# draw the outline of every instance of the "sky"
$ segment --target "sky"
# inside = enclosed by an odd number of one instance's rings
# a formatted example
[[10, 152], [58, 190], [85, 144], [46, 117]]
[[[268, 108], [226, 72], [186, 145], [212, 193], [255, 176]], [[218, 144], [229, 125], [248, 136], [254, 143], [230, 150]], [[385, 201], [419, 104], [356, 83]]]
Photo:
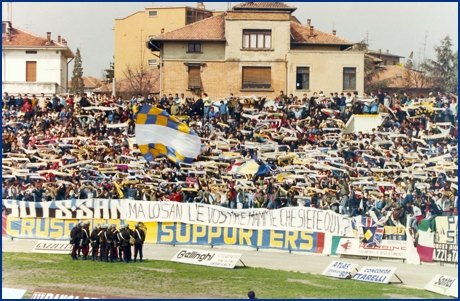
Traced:
[[[297, 7], [293, 15], [305, 25], [309, 18], [315, 28], [328, 32], [336, 30], [338, 36], [358, 43], [367, 37], [369, 49], [387, 51], [407, 58], [413, 52], [413, 59], [416, 63], [425, 59], [436, 59], [434, 46], [439, 45], [441, 40], [450, 34], [456, 52], [458, 48], [458, 2], [452, 2], [288, 2], [284, 3]], [[58, 35], [66, 39], [73, 52], [80, 48], [84, 75], [103, 79], [103, 70], [108, 68], [113, 59], [114, 47], [114, 19], [124, 18], [138, 11], [142, 11], [147, 7], [187, 6], [196, 7], [196, 2], [28, 2], [12, 2], [12, 25], [44, 37], [48, 31], [52, 33], [52, 39], [57, 40]], [[203, 2], [208, 10], [226, 10], [229, 2]], [[2, 1], [2, 19], [7, 21], [6, 4]], [[73, 66], [73, 61], [70, 66], [69, 79]], [[232, 7], [240, 2], [230, 2]]]

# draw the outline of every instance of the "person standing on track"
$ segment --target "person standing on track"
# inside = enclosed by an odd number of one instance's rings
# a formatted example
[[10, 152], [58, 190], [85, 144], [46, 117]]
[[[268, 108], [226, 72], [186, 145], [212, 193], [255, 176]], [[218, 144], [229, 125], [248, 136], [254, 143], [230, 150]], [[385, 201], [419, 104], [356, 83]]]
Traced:
[[114, 247], [114, 237], [113, 232], [115, 228], [115, 225], [113, 224], [111, 225], [110, 225], [105, 233], [106, 243], [106, 257], [107, 261], [105, 262], [113, 262], [114, 260], [114, 253], [113, 255]]
[[101, 230], [98, 235], [99, 235], [100, 249], [100, 261], [103, 262], [107, 260], [106, 253], [106, 242], [105, 233], [107, 230], [107, 226], [105, 223], [103, 226], [102, 224]]
[[95, 226], [90, 236], [92, 251], [92, 261], [97, 261], [98, 254], [99, 248], [99, 241], [100, 239], [99, 234], [101, 231], [101, 227], [99, 226]]
[[83, 255], [83, 260], [87, 260], [88, 259], [89, 249], [90, 238], [89, 231], [89, 223], [88, 221], [84, 223], [83, 224], [81, 234], [80, 243], [81, 241], [81, 247]]
[[137, 222], [135, 225], [134, 235], [133, 236], [135, 240], [134, 249], [134, 262], [136, 262], [138, 253], [139, 253], [140, 262], [142, 262], [143, 258], [143, 246], [145, 239], [145, 234], [143, 230], [139, 228], [139, 224]]
[[79, 223], [73, 227], [70, 233], [70, 244], [72, 244], [72, 249], [71, 256], [72, 260], [78, 260], [77, 255], [77, 253], [79, 246], [81, 234], [81, 227]]
[[128, 229], [128, 227], [125, 223], [125, 225], [123, 225], [121, 229], [120, 236], [122, 240], [121, 245], [123, 249], [123, 262], [125, 263], [129, 263], [131, 256], [131, 247], [129, 242], [130, 236]]

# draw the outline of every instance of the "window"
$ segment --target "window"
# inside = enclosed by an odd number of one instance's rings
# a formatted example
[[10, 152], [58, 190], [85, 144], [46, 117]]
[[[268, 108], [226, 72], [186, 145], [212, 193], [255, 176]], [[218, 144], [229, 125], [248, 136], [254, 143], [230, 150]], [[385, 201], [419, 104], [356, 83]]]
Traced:
[[297, 67], [296, 78], [296, 90], [309, 90], [309, 67]]
[[196, 52], [201, 53], [201, 43], [189, 43], [188, 46], [188, 52]]
[[157, 11], [149, 11], [149, 17], [157, 17], [158, 15]]
[[2, 23], [2, 34], [5, 34], [6, 32], [7, 24], [6, 23]]
[[188, 88], [191, 89], [200, 89], [201, 87], [201, 81], [200, 72], [201, 74], [200, 66], [189, 66], [188, 69], [188, 75], [189, 73], [188, 82]]
[[157, 60], [155, 59], [149, 59], [148, 61], [148, 65], [151, 66], [157, 66]]
[[242, 89], [267, 89], [271, 88], [271, 67], [243, 67], [242, 80]]
[[243, 49], [266, 49], [271, 48], [271, 30], [243, 30]]
[[191, 10], [187, 10], [186, 17], [186, 25], [192, 24], [192, 23], [203, 20], [212, 16], [212, 14], [211, 12], [201, 11]]
[[25, 52], [27, 53], [25, 54], [37, 54], [37, 51], [35, 50], [30, 50]]
[[36, 82], [36, 78], [37, 72], [36, 73], [37, 67], [37, 62], [35, 61], [26, 61], [26, 82]]
[[343, 71], [343, 90], [356, 90], [356, 68], [344, 68]]

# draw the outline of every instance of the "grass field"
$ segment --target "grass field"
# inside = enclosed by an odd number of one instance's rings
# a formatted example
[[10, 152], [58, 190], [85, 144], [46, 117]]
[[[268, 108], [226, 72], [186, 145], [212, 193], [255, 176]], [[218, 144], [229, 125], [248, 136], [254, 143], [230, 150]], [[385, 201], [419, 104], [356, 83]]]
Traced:
[[339, 279], [309, 274], [238, 266], [234, 269], [226, 269], [183, 264], [166, 261], [148, 261], [126, 264], [120, 263], [107, 263], [77, 260], [72, 262], [70, 256], [49, 254], [19, 253], [2, 252], [2, 287], [28, 289], [27, 298], [35, 288], [52, 289], [70, 291], [83, 291], [91, 293], [102, 293], [116, 296], [134, 298], [221, 298], [244, 299], [249, 290], [254, 290], [258, 298], [292, 298], [296, 299], [307, 298], [383, 299], [424, 298], [445, 298], [447, 297], [418, 289], [407, 288], [403, 285], [367, 283], [348, 279]]

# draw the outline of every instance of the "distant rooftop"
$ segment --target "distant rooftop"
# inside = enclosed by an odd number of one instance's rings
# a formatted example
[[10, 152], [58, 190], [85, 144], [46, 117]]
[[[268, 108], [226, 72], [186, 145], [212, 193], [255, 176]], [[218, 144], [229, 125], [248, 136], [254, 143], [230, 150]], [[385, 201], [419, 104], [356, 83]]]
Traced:
[[246, 2], [235, 5], [232, 9], [235, 10], [286, 10], [292, 12], [296, 10], [297, 8], [293, 6], [290, 6], [282, 2]]

